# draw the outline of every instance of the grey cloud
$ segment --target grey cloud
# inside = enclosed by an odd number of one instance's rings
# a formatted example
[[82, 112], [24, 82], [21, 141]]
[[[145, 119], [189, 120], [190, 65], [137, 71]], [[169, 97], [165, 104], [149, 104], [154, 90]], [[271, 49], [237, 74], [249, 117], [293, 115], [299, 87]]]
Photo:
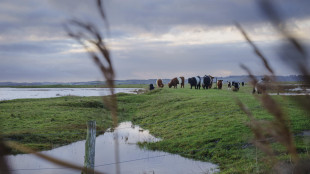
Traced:
[[[175, 26], [191, 26], [196, 25], [214, 27], [232, 25], [237, 21], [243, 24], [247, 24], [251, 25], [268, 21], [264, 16], [261, 11], [257, 1], [239, 0], [223, 0], [219, 1], [209, 0], [199, 0], [195, 1], [187, 0], [153, 0], [149, 1], [133, 0], [128, 1], [118, 0], [111, 1], [104, 1], [104, 6], [108, 21], [114, 34], [113, 37], [117, 37], [118, 35], [130, 32], [133, 33], [149, 32], [156, 33], [164, 33]], [[66, 12], [67, 16], [73, 16], [97, 23], [102, 26], [101, 20], [96, 13], [95, 5], [93, 1], [71, 0], [67, 1], [48, 1], [56, 8], [62, 11], [69, 11], [70, 13]], [[288, 0], [276, 0], [275, 3], [277, 8], [281, 13], [285, 19], [292, 19], [305, 18], [310, 16], [308, 8], [310, 4], [308, 0], [298, 0], [294, 1]], [[91, 18], [86, 16], [92, 16]]]
[[[151, 1], [131, 0], [129, 1], [117, 0], [105, 1], [105, 9], [107, 17], [115, 36], [128, 31], [123, 31], [131, 28], [131, 32], [165, 32], [174, 26], [195, 25], [201, 25], [213, 27], [227, 25], [231, 25], [236, 21], [243, 23], [257, 23], [267, 21], [261, 14], [257, 1], [239, 0], [224, 0], [220, 1], [208, 0], [199, 0], [195, 1], [187, 0], [172, 0], [166, 1], [162, 0], [158, 1]], [[97, 14], [94, 1], [73, 0], [61, 1], [40, 1], [36, 0], [28, 1], [11, 1], [5, 0], [6, 4], [10, 3], [16, 5], [16, 11], [12, 6], [9, 11], [5, 9], [6, 5], [0, 10], [12, 16], [16, 16], [19, 20], [18, 24], [6, 23], [0, 26], [0, 30], [7, 29], [13, 25], [14, 27], [23, 26], [46, 26], [53, 27], [58, 25], [73, 17], [80, 18], [102, 25], [101, 20]], [[309, 17], [310, 13], [308, 9], [310, 4], [308, 0], [298, 0], [294, 1], [288, 0], [276, 0], [277, 9], [279, 9], [285, 18], [298, 18]]]
[[[76, 42], [68, 39], [62, 27], [63, 23], [72, 18], [80, 18], [96, 24], [104, 30], [103, 24], [96, 12], [93, 1], [77, 0], [58, 1], [54, 0], [13, 0], [1, 0], [0, 5], [0, 15], [4, 14], [0, 21], [0, 81], [62, 81], [95, 80], [101, 75], [85, 53], [65, 54], [61, 53], [71, 48], [70, 44], [76, 44]], [[197, 25], [207, 28], [230, 25], [235, 21], [248, 25], [256, 27], [259, 23], [267, 21], [254, 1], [244, 0], [224, 0], [220, 1], [212, 0], [154, 0], [150, 1], [134, 0], [111, 0], [105, 2], [105, 8], [111, 32], [112, 39], [129, 36], [133, 37], [137, 34], [146, 32], [157, 36], [168, 31], [172, 28], [178, 26], [190, 27]], [[242, 62], [258, 74], [263, 73], [262, 65], [245, 41], [241, 43], [185, 46], [171, 46], [166, 42], [138, 43], [134, 40], [129, 49], [112, 51], [113, 60], [116, 70], [118, 79], [130, 79], [138, 77], [137, 74], [145, 74], [145, 78], [155, 78], [162, 73], [170, 77], [179, 72], [187, 76], [219, 73], [218, 70], [225, 70], [230, 71], [234, 74], [246, 74], [239, 66]], [[285, 19], [295, 19], [309, 17], [309, 10], [310, 0], [276, 0], [278, 9], [284, 12]], [[262, 42], [261, 46], [278, 74], [290, 74], [294, 72], [287, 69], [280, 63], [276, 51], [277, 45], [269, 45]], [[42, 40], [33, 40], [30, 36], [42, 38]]]
[[93, 63], [87, 56], [83, 55], [75, 55], [73, 58], [73, 55], [55, 55], [45, 56], [47, 55], [41, 57], [37, 56], [31, 56], [23, 55], [25, 56], [13, 57], [15, 58], [7, 57], [1, 57], [0, 72], [0, 81], [23, 81], [27, 82], [32, 81], [57, 81], [55, 82], [64, 81], [83, 81], [96, 80], [100, 79], [100, 75], [99, 71]]
[[[209, 74], [218, 76], [220, 71], [230, 71], [234, 75], [240, 75], [245, 74], [244, 70], [239, 67], [241, 63], [249, 67], [253, 73], [261, 75], [265, 73], [262, 62], [259, 59], [254, 53], [251, 47], [246, 43], [238, 43], [234, 44], [219, 44], [199, 46], [192, 46], [172, 47], [166, 48], [163, 46], [152, 49], [142, 50], [123, 53], [127, 55], [127, 57], [120, 59], [115, 55], [113, 54], [115, 66], [120, 77], [127, 78], [134, 77], [139, 72], [141, 76], [145, 73], [151, 78], [156, 78], [162, 73], [170, 75], [170, 79], [176, 72], [183, 73], [179, 75], [189, 76]], [[279, 60], [277, 57], [277, 52], [275, 52], [277, 45], [264, 45], [266, 46], [261, 46], [264, 53], [269, 59], [272, 67], [280, 74], [291, 74], [295, 72], [283, 68], [283, 64], [279, 64]]]
[[[209, 0], [191, 1], [188, 0], [180, 1], [175, 0], [171, 1], [161, 1], [157, 3], [153, 1], [143, 1], [143, 4], [140, 0], [126, 1], [122, 1], [117, 0], [106, 3], [107, 14], [109, 18], [110, 23], [115, 26], [119, 26], [123, 27], [129, 25], [138, 28], [137, 30], [142, 29], [153, 32], [163, 32], [172, 27], [178, 25], [203, 25], [212, 27], [216, 26], [231, 25], [236, 21], [243, 23], [255, 24], [256, 23], [265, 22], [266, 20], [262, 15], [261, 11], [255, 1], [226, 0], [222, 1], [207, 1]], [[307, 8], [310, 3], [306, 0], [301, 0], [295, 1], [283, 0], [276, 3], [285, 18], [292, 18], [309, 17], [310, 13]]]
[[75, 42], [71, 41], [72, 42], [64, 41], [34, 41], [33, 42], [29, 42], [9, 43], [4, 43], [0, 44], [0, 52], [5, 53], [16, 54], [16, 55], [28, 53], [27, 54], [37, 55], [54, 54], [58, 54], [66, 51], [70, 49], [72, 47], [69, 45]]

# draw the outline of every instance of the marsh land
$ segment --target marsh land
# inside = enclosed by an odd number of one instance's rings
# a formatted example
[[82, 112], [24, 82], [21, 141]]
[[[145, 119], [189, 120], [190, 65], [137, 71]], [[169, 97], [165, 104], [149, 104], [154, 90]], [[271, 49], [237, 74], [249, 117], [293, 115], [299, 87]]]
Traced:
[[[175, 89], [169, 88], [157, 89], [140, 94], [127, 94], [121, 93], [117, 94], [118, 108], [118, 122], [131, 121], [137, 125], [149, 130], [151, 134], [163, 140], [158, 142], [140, 144], [140, 146], [155, 150], [161, 150], [177, 154], [190, 158], [205, 161], [209, 161], [219, 165], [222, 173], [243, 173], [264, 172], [265, 165], [261, 163], [266, 157], [252, 144], [253, 134], [248, 126], [249, 119], [236, 103], [237, 98], [241, 100], [253, 113], [258, 120], [272, 120], [273, 118], [263, 107], [252, 92], [252, 88], [246, 85], [237, 92], [233, 92], [225, 88], [221, 90], [216, 89], [202, 90], [189, 89], [187, 85], [184, 89]], [[17, 141], [29, 147], [39, 150], [49, 149], [80, 140], [85, 139], [86, 125], [87, 120], [96, 120], [97, 124], [98, 135], [104, 133], [112, 124], [110, 112], [102, 103], [102, 97], [85, 97], [65, 96], [65, 97], [42, 99], [20, 99], [4, 101], [0, 101], [0, 108], [1, 130], [5, 139]], [[282, 108], [288, 116], [290, 126], [298, 152], [302, 157], [308, 154], [309, 143], [301, 133], [310, 129], [310, 113], [303, 111], [295, 101], [306, 96], [276, 96], [272, 97], [280, 103]], [[277, 152], [278, 158], [290, 161], [285, 148], [277, 143], [272, 143]], [[12, 154], [21, 152], [11, 151]]]

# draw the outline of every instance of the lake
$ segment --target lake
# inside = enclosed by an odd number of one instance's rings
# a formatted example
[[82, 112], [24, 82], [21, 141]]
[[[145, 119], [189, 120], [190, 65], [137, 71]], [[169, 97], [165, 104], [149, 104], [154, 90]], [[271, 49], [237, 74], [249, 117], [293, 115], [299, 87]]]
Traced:
[[303, 86], [299, 84], [291, 84], [287, 86], [297, 86], [294, 88], [288, 89], [283, 92], [275, 93], [267, 93], [270, 95], [281, 95], [292, 96], [305, 95], [309, 95], [310, 93], [310, 89], [305, 86]]
[[[110, 95], [110, 91], [109, 88], [0, 88], [0, 101], [3, 100], [21, 99], [30, 98], [49, 98], [65, 96], [96, 96], [103, 96]], [[115, 93], [137, 93], [135, 92], [142, 89], [140, 88], [115, 88]]]

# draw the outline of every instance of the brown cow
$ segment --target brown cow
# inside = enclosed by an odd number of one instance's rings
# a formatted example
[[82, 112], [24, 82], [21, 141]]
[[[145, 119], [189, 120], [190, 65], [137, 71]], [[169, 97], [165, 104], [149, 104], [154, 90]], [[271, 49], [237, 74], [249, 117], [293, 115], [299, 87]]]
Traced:
[[213, 84], [213, 81], [214, 77], [210, 75], [209, 76], [211, 80], [209, 85], [209, 89], [211, 89]]
[[184, 80], [185, 81], [184, 77], [176, 77], [172, 79], [168, 84], [168, 85], [170, 89], [173, 85], [175, 89], [176, 87], [177, 89], [177, 84], [180, 84], [182, 89], [182, 86], [184, 89], [184, 82], [185, 84]]
[[164, 86], [162, 79], [157, 79], [157, 82], [156, 80], [157, 87], [161, 88], [165, 87]]
[[178, 78], [179, 84], [181, 84], [181, 89], [183, 87], [184, 89], [184, 86], [185, 80], [183, 76], [182, 76]]
[[173, 85], [175, 89], [176, 87], [177, 89], [177, 84], [179, 84], [178, 78], [176, 77], [172, 79], [171, 80], [168, 84], [168, 86], [170, 89]]
[[219, 80], [218, 79], [217, 84], [218, 89], [222, 89], [222, 84], [223, 80]]

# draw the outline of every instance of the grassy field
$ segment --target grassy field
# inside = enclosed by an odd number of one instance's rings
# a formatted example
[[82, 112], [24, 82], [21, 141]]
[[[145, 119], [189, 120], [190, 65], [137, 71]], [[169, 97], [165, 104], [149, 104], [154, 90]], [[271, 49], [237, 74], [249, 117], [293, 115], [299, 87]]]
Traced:
[[[264, 173], [263, 164], [264, 157], [250, 142], [254, 137], [247, 125], [249, 119], [236, 103], [236, 97], [249, 107], [255, 117], [261, 120], [271, 120], [272, 116], [265, 110], [251, 93], [252, 89], [248, 87], [241, 87], [239, 93], [224, 89], [194, 90], [187, 87], [183, 89], [158, 89], [142, 94], [118, 94], [119, 121], [130, 120], [144, 128], [149, 129], [152, 134], [164, 140], [156, 143], [146, 143], [140, 145], [155, 150], [162, 150], [195, 159], [212, 162], [220, 165], [221, 173]], [[1, 128], [5, 138], [15, 140], [38, 150], [48, 149], [85, 138], [86, 121], [95, 119], [97, 123], [97, 130], [102, 133], [106, 129], [111, 126], [112, 122], [108, 111], [102, 103], [100, 97], [60, 97], [62, 98], [39, 99], [23, 99], [0, 102], [0, 110]], [[310, 114], [299, 108], [293, 99], [304, 96], [273, 96], [280, 103], [290, 119], [290, 125], [293, 132], [298, 152], [305, 155], [309, 146], [302, 136], [297, 136], [300, 132], [310, 129]], [[290, 160], [285, 151], [280, 145], [274, 144], [279, 158]]]

